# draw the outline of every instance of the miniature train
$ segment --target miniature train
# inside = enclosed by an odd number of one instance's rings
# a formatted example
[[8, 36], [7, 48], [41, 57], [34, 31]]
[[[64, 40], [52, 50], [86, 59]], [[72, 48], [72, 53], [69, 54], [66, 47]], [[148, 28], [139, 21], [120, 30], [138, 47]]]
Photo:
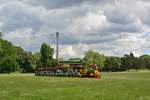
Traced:
[[45, 67], [37, 68], [37, 70], [35, 72], [35, 76], [50, 76], [65, 77], [86, 77], [97, 78], [101, 78], [101, 74], [99, 69], [97, 68], [96, 64], [91, 65], [89, 68], [85, 67], [81, 64], [74, 63], [72, 64], [68, 64], [64, 66], [64, 64], [60, 65], [62, 66], [56, 67]]

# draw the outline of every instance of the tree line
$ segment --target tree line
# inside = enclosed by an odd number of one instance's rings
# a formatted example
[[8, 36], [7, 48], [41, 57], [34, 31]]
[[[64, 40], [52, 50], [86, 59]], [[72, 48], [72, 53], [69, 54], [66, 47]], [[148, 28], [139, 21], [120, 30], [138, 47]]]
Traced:
[[56, 66], [57, 64], [56, 58], [55, 60], [53, 57], [54, 49], [49, 46], [48, 44], [44, 43], [43, 43], [41, 47], [40, 52], [36, 53], [29, 52], [25, 51], [20, 47], [15, 46], [10, 42], [3, 39], [2, 38], [2, 34], [0, 31], [0, 73], [9, 73], [17, 71], [24, 73], [27, 73], [34, 72], [37, 67], [42, 66]]
[[104, 56], [104, 55], [97, 52], [95, 52], [91, 50], [90, 50], [86, 52], [85, 53], [85, 57], [83, 58], [83, 62], [84, 62], [86, 66], [88, 66], [93, 63], [96, 63], [101, 70], [104, 71], [114, 71], [112, 72], [121, 71], [128, 71], [132, 69], [136, 70], [143, 69], [148, 69], [149, 71], [150, 67], [150, 55], [143, 55], [139, 57], [135, 57], [133, 53], [131, 52], [130, 54], [126, 54], [122, 57], [108, 56]]
[[[34, 72], [36, 68], [41, 67], [52, 67], [57, 66], [57, 62], [56, 59], [53, 58], [54, 50], [52, 47], [45, 43], [42, 44], [39, 52], [34, 53], [25, 51], [20, 47], [15, 46], [10, 42], [2, 39], [2, 36], [0, 32], [0, 73], [9, 73], [17, 71], [24, 73], [27, 73]], [[71, 60], [76, 59], [81, 60], [84, 66], [88, 66], [87, 67], [94, 63], [103, 71], [127, 71], [131, 69], [137, 69], [135, 70], [142, 69], [150, 69], [150, 55], [143, 55], [139, 57], [135, 57], [133, 53], [127, 54], [126, 54], [122, 57], [117, 57], [111, 56], [109, 57], [94, 51], [90, 50], [88, 51], [86, 51], [84, 55], [84, 58], [70, 58]]]

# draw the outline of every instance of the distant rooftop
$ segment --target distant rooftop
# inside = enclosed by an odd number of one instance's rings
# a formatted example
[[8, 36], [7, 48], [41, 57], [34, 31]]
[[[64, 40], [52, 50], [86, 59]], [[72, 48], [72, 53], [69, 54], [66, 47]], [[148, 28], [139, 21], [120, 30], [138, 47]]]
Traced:
[[59, 63], [62, 64], [82, 64], [82, 61], [80, 60], [60, 60]]

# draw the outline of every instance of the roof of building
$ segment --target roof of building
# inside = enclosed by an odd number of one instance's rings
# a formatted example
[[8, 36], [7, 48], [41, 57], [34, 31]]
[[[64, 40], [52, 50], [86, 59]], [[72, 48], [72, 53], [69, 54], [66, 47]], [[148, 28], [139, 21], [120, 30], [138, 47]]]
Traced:
[[62, 64], [82, 64], [82, 61], [80, 60], [60, 60], [59, 63]]

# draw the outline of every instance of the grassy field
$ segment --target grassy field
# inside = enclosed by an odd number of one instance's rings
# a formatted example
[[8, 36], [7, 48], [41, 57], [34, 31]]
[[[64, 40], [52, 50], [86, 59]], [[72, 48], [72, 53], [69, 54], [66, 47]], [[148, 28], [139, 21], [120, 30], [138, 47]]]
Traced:
[[8, 75], [6, 74], [0, 75], [0, 100], [150, 100], [150, 72], [123, 72], [121, 73], [103, 73], [102, 75], [102, 79], [98, 80], [99, 79], [78, 78], [48, 77], [36, 77], [32, 74], [12, 74]]

